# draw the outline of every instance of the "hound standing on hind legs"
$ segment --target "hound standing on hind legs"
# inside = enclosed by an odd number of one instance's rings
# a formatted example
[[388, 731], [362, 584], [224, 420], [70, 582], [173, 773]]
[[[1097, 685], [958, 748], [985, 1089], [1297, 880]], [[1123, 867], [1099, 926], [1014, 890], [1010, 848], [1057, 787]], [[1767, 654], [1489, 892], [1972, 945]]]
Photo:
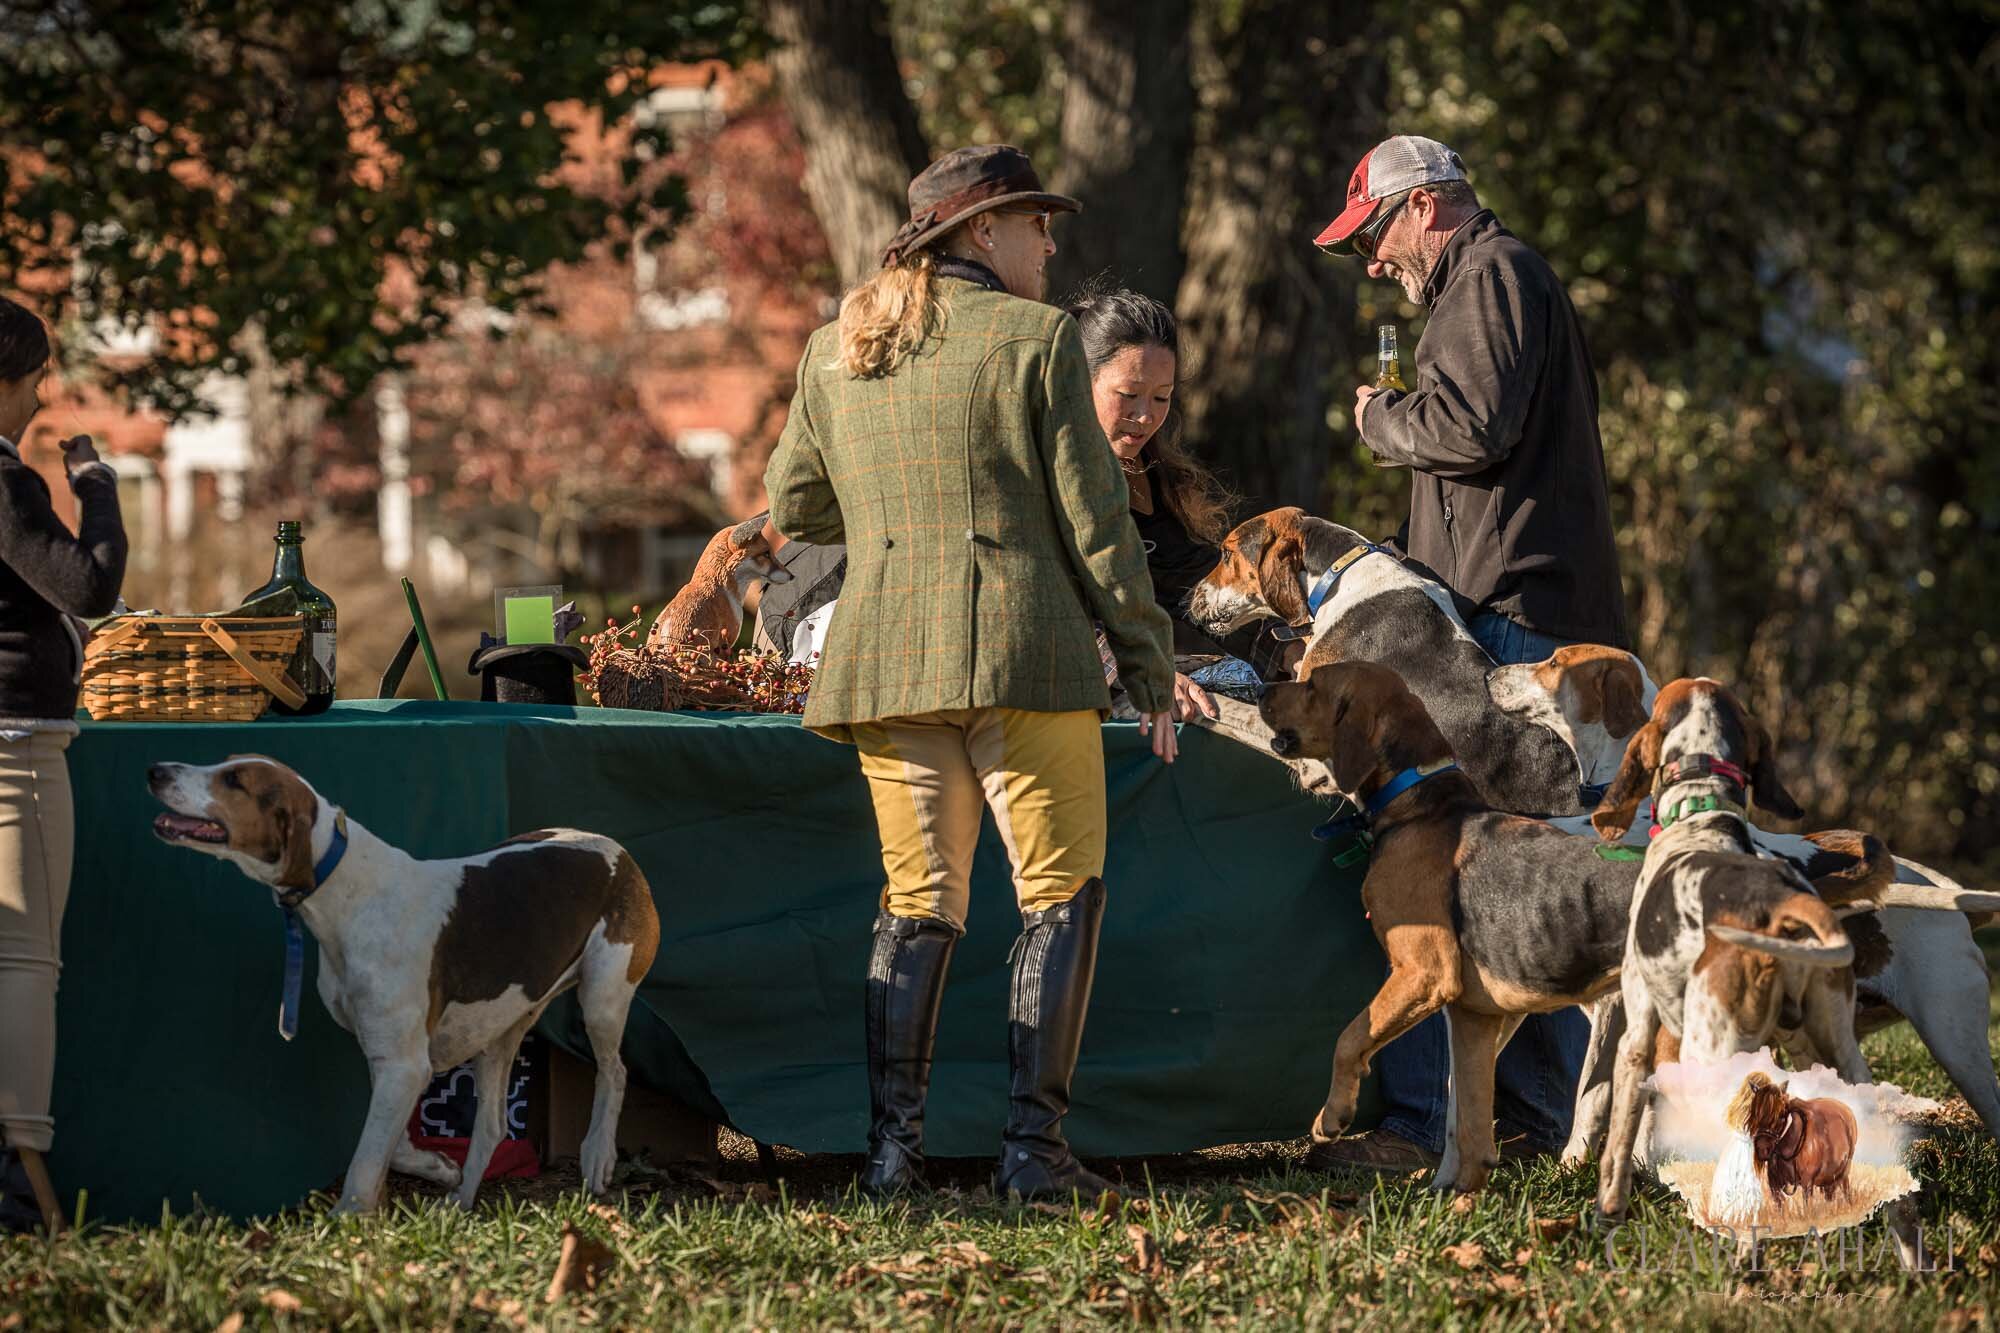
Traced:
[[[370, 1108], [335, 1211], [364, 1213], [378, 1205], [389, 1169], [457, 1187], [456, 1202], [468, 1209], [505, 1127], [506, 1078], [522, 1039], [554, 997], [575, 986], [598, 1070], [591, 1117], [581, 1154], [584, 1183], [601, 1195], [610, 1185], [626, 1074], [619, 1052], [631, 999], [657, 953], [660, 927], [647, 882], [628, 852], [609, 838], [569, 829], [535, 830], [472, 857], [421, 861], [375, 837], [285, 766], [267, 758], [238, 756], [209, 767], [164, 763], [149, 770], [150, 790], [168, 809], [153, 822], [160, 839], [231, 862], [272, 894], [319, 942], [318, 992], [335, 1021], [355, 1035], [370, 1065]], [[474, 1058], [477, 1121], [464, 1168], [408, 1141], [410, 1112], [434, 1074]], [[288, 985], [280, 1028], [288, 1038], [296, 1021], [296, 985]]]

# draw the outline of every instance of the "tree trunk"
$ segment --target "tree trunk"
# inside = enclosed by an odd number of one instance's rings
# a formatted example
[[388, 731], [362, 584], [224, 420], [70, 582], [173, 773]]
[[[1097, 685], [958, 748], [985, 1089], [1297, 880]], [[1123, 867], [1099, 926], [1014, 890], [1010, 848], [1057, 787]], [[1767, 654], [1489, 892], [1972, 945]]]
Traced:
[[1061, 225], [1050, 275], [1050, 298], [1059, 300], [1084, 280], [1107, 270], [1116, 281], [1171, 304], [1186, 266], [1180, 240], [1193, 128], [1193, 91], [1190, 73], [1190, 0], [1072, 0], [1066, 13], [1064, 56], [1066, 78], [1061, 117], [1062, 163], [1051, 187], [1082, 200], [1086, 211]]
[[1321, 511], [1333, 462], [1352, 440], [1351, 425], [1335, 433], [1328, 415], [1345, 412], [1366, 349], [1356, 326], [1354, 298], [1362, 267], [1316, 254], [1311, 239], [1339, 211], [1352, 165], [1383, 135], [1387, 82], [1374, 6], [1350, 0], [1300, 6], [1281, 0], [1244, 0], [1232, 21], [1206, 5], [1196, 28], [1195, 57], [1200, 85], [1217, 94], [1196, 119], [1195, 170], [1185, 228], [1187, 268], [1177, 303], [1193, 353], [1184, 396], [1191, 442], [1256, 509], [1291, 503]]
[[905, 93], [881, 0], [766, 0], [764, 22], [780, 44], [772, 57], [785, 105], [802, 138], [806, 160], [804, 187], [828, 237], [843, 288], [853, 285], [878, 269], [880, 252], [907, 216], [908, 180], [929, 160], [913, 107]]

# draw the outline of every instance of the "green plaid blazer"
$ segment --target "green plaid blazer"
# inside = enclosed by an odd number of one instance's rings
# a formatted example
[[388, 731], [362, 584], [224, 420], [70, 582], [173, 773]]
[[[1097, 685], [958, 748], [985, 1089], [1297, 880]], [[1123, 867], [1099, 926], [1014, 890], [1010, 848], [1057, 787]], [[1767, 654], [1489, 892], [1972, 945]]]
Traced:
[[803, 718], [807, 727], [846, 740], [848, 724], [957, 708], [1004, 707], [1035, 711], [1106, 710], [1110, 702], [1091, 621], [1102, 621], [1125, 687], [1140, 711], [1163, 711], [1171, 705], [1170, 621], [1156, 603], [1122, 475], [1095, 419], [1087, 370], [1075, 322], [1055, 308], [940, 275], [949, 308], [939, 330], [890, 374], [857, 380], [837, 365], [838, 326], [822, 326], [808, 341], [786, 427], [765, 473], [773, 523], [787, 538], [847, 545], [849, 566]]

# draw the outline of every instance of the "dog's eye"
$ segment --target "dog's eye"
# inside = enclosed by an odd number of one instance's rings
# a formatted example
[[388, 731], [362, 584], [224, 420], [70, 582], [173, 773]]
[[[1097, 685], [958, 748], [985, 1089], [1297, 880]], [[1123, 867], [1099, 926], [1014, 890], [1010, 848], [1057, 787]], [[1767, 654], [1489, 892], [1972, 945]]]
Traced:
[[223, 771], [222, 780], [223, 786], [241, 791], [242, 785], [239, 774], [236, 770], [231, 769]]

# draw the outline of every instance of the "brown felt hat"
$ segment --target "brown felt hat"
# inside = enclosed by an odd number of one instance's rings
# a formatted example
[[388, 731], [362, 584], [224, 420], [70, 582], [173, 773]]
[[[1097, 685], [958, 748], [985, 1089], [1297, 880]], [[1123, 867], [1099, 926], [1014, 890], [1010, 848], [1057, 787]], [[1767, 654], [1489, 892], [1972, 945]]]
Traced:
[[976, 145], [955, 150], [938, 159], [912, 180], [908, 189], [910, 215], [883, 253], [882, 263], [885, 268], [922, 249], [957, 224], [980, 213], [1012, 205], [1032, 205], [1059, 211], [1080, 212], [1081, 204], [1073, 198], [1045, 190], [1026, 153], [1010, 145]]

